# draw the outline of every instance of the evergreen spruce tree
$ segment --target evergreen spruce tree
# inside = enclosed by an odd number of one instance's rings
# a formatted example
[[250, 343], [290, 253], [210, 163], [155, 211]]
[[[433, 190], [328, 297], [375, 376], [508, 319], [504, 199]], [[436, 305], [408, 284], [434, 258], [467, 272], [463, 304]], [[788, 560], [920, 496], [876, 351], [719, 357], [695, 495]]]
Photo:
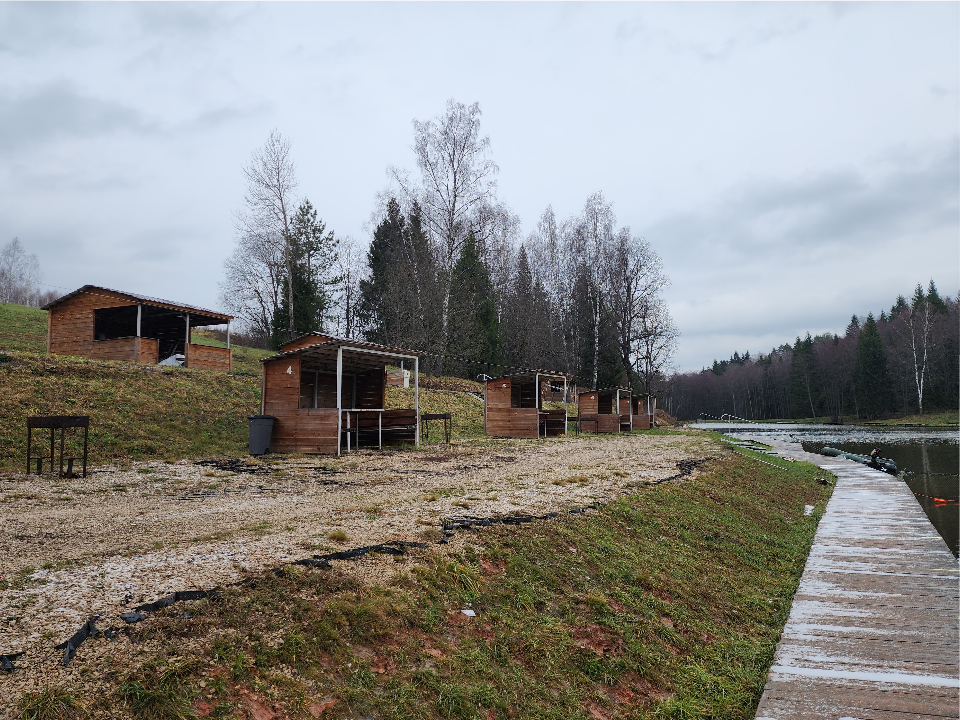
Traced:
[[864, 323], [857, 342], [855, 381], [857, 397], [857, 405], [862, 416], [868, 418], [878, 418], [890, 409], [892, 396], [885, 351], [876, 322], [871, 312]]
[[501, 333], [493, 286], [489, 271], [481, 257], [475, 236], [471, 230], [466, 237], [459, 257], [452, 270], [447, 352], [445, 372], [471, 378], [481, 372], [490, 374], [492, 370], [499, 370], [501, 365]]
[[[369, 276], [360, 283], [360, 297], [358, 311], [366, 339], [375, 343], [435, 352], [439, 312], [437, 269], [426, 234], [423, 230], [420, 207], [415, 203], [408, 216], [404, 217], [399, 204], [394, 198], [388, 202], [386, 215], [375, 230], [367, 257]], [[431, 369], [432, 355], [425, 357], [424, 369]]]
[[813, 340], [808, 332], [804, 340], [797, 338], [793, 348], [791, 364], [788, 379], [790, 391], [790, 401], [794, 417], [805, 417], [809, 411], [811, 417], [816, 417], [821, 404], [822, 381], [814, 348]]
[[532, 271], [525, 247], [521, 246], [518, 256], [516, 272], [512, 286], [504, 301], [502, 332], [505, 363], [518, 368], [549, 368], [552, 353], [554, 325], [550, 301], [541, 281]]

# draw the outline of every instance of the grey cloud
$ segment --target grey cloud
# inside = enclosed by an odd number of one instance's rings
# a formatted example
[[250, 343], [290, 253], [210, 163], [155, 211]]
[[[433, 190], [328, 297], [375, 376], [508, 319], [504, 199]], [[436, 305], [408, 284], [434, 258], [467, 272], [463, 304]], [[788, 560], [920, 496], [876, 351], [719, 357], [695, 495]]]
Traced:
[[715, 207], [667, 219], [650, 233], [704, 249], [723, 247], [727, 251], [743, 256], [749, 256], [803, 252], [808, 255], [814, 249], [828, 251], [837, 246], [869, 246], [879, 239], [892, 238], [904, 232], [927, 231], [946, 226], [957, 228], [959, 222], [957, 197], [960, 192], [960, 146], [956, 139], [929, 161], [894, 159], [895, 167], [885, 175], [875, 179], [853, 169], [834, 170], [790, 181], [758, 181], [745, 185], [721, 198]]
[[0, 91], [0, 154], [11, 154], [22, 151], [31, 151], [51, 141], [64, 137], [88, 137], [104, 135], [120, 130], [147, 132], [155, 131], [155, 126], [136, 110], [115, 101], [84, 95], [68, 82], [53, 82], [36, 88], [22, 95], [14, 96], [8, 91]]
[[93, 44], [98, 33], [95, 27], [85, 26], [84, 20], [89, 16], [90, 6], [79, 3], [45, 3], [5, 2], [0, 4], [0, 54], [4, 53], [22, 56], [33, 56], [43, 54], [52, 49], [76, 48]]
[[894, 298], [932, 274], [947, 293], [956, 283], [956, 238], [960, 228], [960, 143], [955, 139], [924, 158], [899, 150], [865, 170], [837, 169], [791, 180], [754, 181], [722, 195], [714, 205], [668, 218], [643, 232], [662, 252], [667, 269], [674, 268], [675, 291], [670, 293], [671, 308], [683, 334], [680, 363], [690, 369], [714, 357], [726, 357], [735, 350], [768, 351], [771, 336], [780, 344], [807, 333], [842, 332], [852, 312], [861, 315], [887, 308]]
[[168, 38], [173, 37], [191, 38], [224, 33], [242, 22], [247, 16], [256, 11], [254, 7], [246, 7], [242, 4], [192, 3], [137, 3], [130, 6], [142, 33], [149, 35], [160, 35]]

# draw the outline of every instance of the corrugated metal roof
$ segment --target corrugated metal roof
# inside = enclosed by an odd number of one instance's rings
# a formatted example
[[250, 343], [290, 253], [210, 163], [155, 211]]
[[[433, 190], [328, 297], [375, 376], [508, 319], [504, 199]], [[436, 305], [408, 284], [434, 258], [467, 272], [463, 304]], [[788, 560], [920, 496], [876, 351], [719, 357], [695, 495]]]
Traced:
[[179, 309], [230, 319], [235, 317], [223, 313], [186, 304], [152, 297], [130, 292], [110, 289], [99, 286], [86, 285], [45, 305], [41, 309], [47, 310], [79, 294], [97, 294], [96, 290], [119, 294], [144, 303], [173, 307]]

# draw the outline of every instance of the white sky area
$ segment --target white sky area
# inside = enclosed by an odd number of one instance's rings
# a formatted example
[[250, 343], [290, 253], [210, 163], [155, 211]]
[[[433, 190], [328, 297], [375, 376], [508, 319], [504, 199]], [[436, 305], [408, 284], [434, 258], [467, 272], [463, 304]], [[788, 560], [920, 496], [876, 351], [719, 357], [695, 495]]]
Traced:
[[960, 105], [960, 6], [956, 3], [511, 3], [73, 4], [0, 2], [0, 245], [17, 236], [40, 260], [47, 289], [71, 290], [88, 283], [216, 308], [223, 262], [234, 246], [234, 216], [245, 192], [241, 169], [274, 127], [291, 140], [301, 188], [336, 234], [368, 242], [376, 193], [388, 186], [387, 165], [415, 168], [411, 120], [436, 118], [449, 98], [482, 105], [482, 125], [500, 169], [498, 195], [521, 217], [525, 237], [549, 203], [561, 220], [580, 211], [588, 195], [599, 190], [615, 207], [619, 224], [652, 242], [673, 282], [666, 296], [681, 334], [676, 366], [693, 371], [738, 351], [762, 352], [805, 333], [842, 332], [852, 313], [876, 313], [932, 277], [942, 294], [955, 296], [960, 286]]

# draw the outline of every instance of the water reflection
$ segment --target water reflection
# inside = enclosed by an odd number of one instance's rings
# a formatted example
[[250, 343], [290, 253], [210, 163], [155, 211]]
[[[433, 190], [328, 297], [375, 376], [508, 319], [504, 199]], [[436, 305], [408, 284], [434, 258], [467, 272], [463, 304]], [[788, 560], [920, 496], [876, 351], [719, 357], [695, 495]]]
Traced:
[[724, 425], [702, 423], [693, 426], [714, 429], [731, 434], [744, 432], [769, 435], [783, 441], [800, 443], [807, 452], [818, 452], [825, 444], [847, 452], [866, 455], [876, 447], [880, 447], [882, 456], [892, 459], [902, 472], [901, 476], [915, 495], [933, 525], [956, 557], [960, 552], [960, 505], [957, 501], [960, 493], [960, 447], [957, 430], [858, 426], [791, 425], [779, 424]]

